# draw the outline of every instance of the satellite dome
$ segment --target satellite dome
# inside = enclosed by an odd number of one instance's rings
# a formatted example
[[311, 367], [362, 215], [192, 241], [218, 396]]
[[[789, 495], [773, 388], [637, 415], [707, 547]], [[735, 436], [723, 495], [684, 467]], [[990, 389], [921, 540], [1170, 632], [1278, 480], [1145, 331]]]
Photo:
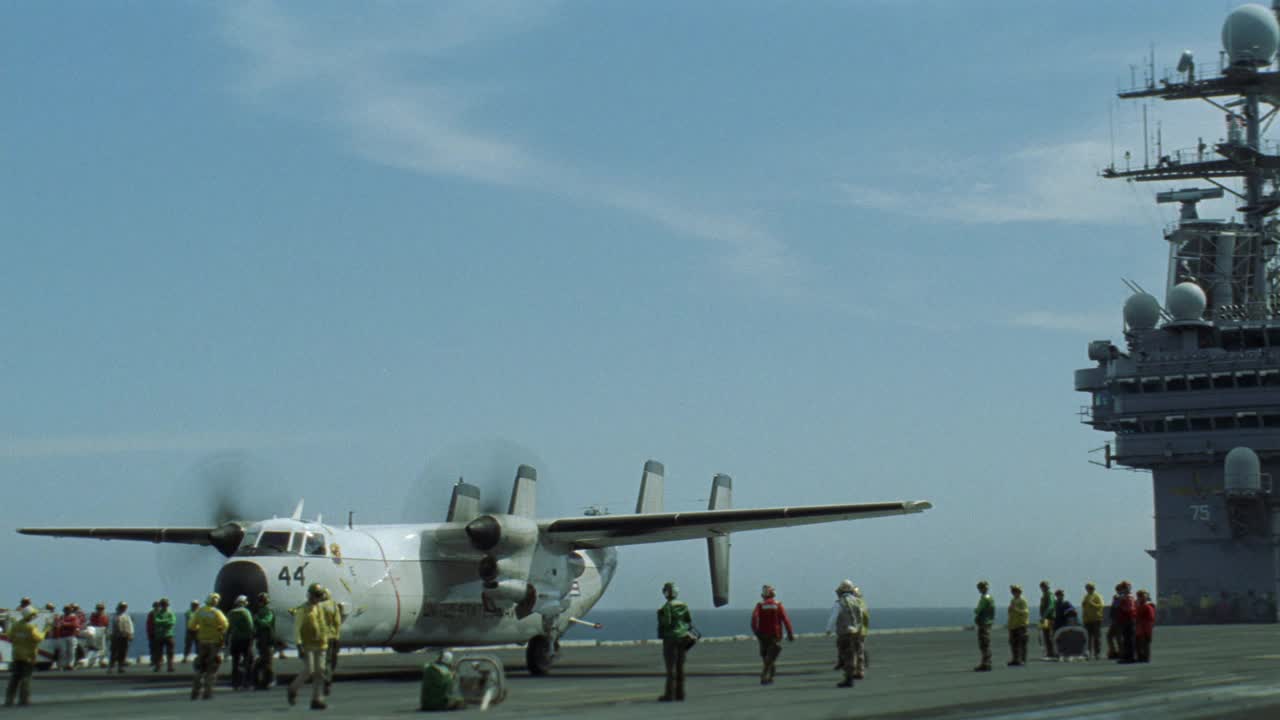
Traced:
[[1245, 447], [1236, 447], [1227, 453], [1224, 464], [1224, 488], [1227, 492], [1238, 491], [1257, 492], [1261, 490], [1260, 469], [1260, 462], [1258, 456], [1252, 449]]
[[1175, 322], [1189, 322], [1201, 320], [1207, 304], [1205, 293], [1197, 284], [1189, 282], [1183, 282], [1173, 287], [1168, 293], [1166, 305]]
[[1160, 306], [1155, 297], [1146, 293], [1135, 293], [1126, 300], [1123, 310], [1124, 322], [1132, 330], [1148, 330], [1154, 328], [1160, 319]]
[[1235, 9], [1227, 17], [1222, 28], [1222, 44], [1228, 55], [1232, 66], [1262, 67], [1270, 65], [1280, 45], [1280, 25], [1272, 11], [1262, 5], [1248, 4]]

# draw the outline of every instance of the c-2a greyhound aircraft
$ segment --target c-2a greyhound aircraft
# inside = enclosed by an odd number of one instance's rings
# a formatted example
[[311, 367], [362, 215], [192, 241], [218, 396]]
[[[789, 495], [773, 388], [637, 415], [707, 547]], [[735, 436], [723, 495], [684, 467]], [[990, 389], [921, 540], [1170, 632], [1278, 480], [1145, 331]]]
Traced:
[[21, 534], [209, 545], [228, 557], [213, 583], [226, 610], [237, 596], [269, 592], [280, 638], [293, 638], [292, 617], [285, 611], [304, 602], [307, 585], [320, 582], [348, 612], [341, 639], [345, 647], [386, 647], [405, 652], [431, 647], [524, 643], [531, 674], [546, 674], [558, 654], [560, 637], [602, 597], [617, 569], [616, 546], [693, 539], [706, 539], [715, 606], [728, 603], [730, 533], [736, 532], [922, 512], [932, 506], [926, 501], [912, 501], [743, 509], [731, 509], [732, 480], [726, 475], [715, 475], [707, 511], [663, 512], [664, 466], [652, 460], [645, 463], [635, 514], [536, 519], [535, 514], [536, 471], [525, 464], [518, 467], [507, 513], [481, 513], [479, 488], [460, 481], [454, 487], [445, 523], [337, 527], [301, 520], [301, 503], [291, 518], [228, 522], [217, 527], [21, 528]]

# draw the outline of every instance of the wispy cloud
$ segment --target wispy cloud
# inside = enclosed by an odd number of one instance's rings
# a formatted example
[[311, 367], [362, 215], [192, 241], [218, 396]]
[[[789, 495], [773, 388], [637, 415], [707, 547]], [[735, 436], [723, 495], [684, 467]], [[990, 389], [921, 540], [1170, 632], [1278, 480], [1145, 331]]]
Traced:
[[1119, 326], [1119, 312], [1066, 313], [1055, 311], [1038, 310], [1023, 312], [1009, 317], [1009, 324], [1020, 327], [1028, 327], [1048, 330], [1069, 331], [1103, 337], [1113, 334]]
[[395, 5], [395, 17], [383, 14], [388, 6], [364, 6], [356, 24], [348, 17], [327, 22], [310, 13], [290, 15], [277, 5], [256, 2], [230, 6], [224, 26], [225, 36], [247, 59], [242, 90], [253, 103], [319, 120], [341, 131], [350, 149], [368, 161], [416, 173], [552, 194], [585, 204], [611, 208], [649, 221], [677, 234], [717, 244], [725, 267], [781, 295], [802, 293], [809, 268], [769, 229], [734, 212], [709, 209], [613, 178], [593, 176], [558, 158], [550, 157], [518, 139], [484, 131], [469, 120], [469, 112], [492, 94], [491, 88], [463, 83], [446, 70], [462, 56], [476, 52], [510, 34], [528, 31], [549, 20], [556, 4], [532, 2], [489, 3], [480, 2]]
[[138, 432], [130, 433], [86, 434], [47, 436], [0, 436], [0, 459], [26, 459], [93, 456], [163, 452], [210, 452], [229, 449], [256, 450], [294, 446], [304, 446], [333, 441], [337, 436], [331, 433], [297, 433], [175, 432]]
[[853, 206], [944, 221], [966, 223], [1060, 222], [1135, 225], [1148, 223], [1150, 216], [1135, 211], [1132, 197], [1115, 181], [1101, 180], [1096, 172], [1107, 163], [1108, 145], [1099, 142], [1081, 141], [1031, 147], [989, 159], [980, 158], [967, 163], [950, 163], [951, 173], [924, 179], [905, 169], [890, 175], [886, 184], [873, 186], [866, 182], [848, 181], [837, 184], [842, 201]]

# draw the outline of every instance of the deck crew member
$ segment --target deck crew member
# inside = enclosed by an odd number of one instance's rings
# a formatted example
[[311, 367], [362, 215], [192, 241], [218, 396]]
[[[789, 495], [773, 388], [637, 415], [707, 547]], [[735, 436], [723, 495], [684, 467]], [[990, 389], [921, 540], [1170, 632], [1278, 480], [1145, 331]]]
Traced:
[[34, 622], [38, 611], [29, 606], [22, 609], [21, 619], [10, 628], [8, 632], [10, 642], [12, 646], [12, 661], [9, 667], [9, 678], [5, 698], [5, 706], [13, 706], [16, 700], [19, 705], [29, 705], [32, 673], [36, 659], [38, 646], [43, 641], [46, 628], [37, 627]]
[[1136, 660], [1143, 663], [1150, 662], [1150, 651], [1157, 610], [1156, 606], [1150, 602], [1150, 594], [1145, 590], [1139, 590], [1137, 594], [1137, 602], [1135, 622]]
[[870, 618], [869, 608], [859, 587], [855, 586], [853, 592], [855, 599], [859, 606], [861, 622], [860, 629], [860, 640], [857, 654], [855, 658], [855, 679], [863, 679], [869, 664], [867, 642], [869, 632]]
[[313, 684], [311, 709], [325, 709], [327, 705], [324, 693], [326, 655], [330, 634], [327, 624], [327, 614], [322, 606], [325, 596], [325, 589], [317, 583], [308, 588], [307, 602], [291, 610], [297, 635], [296, 640], [302, 656], [303, 670], [296, 675], [287, 690], [287, 698], [290, 705], [295, 705], [300, 688], [310, 680]]
[[794, 630], [783, 605], [776, 600], [776, 592], [773, 586], [764, 584], [761, 594], [762, 599], [755, 607], [752, 614], [751, 623], [752, 631], [756, 635], [763, 664], [760, 679], [762, 685], [772, 683], [776, 672], [776, 661], [781, 652], [781, 643], [784, 626], [788, 641], [794, 641]]
[[1012, 598], [1008, 608], [1008, 628], [1011, 659], [1008, 663], [1009, 666], [1025, 666], [1029, 641], [1028, 630], [1030, 615], [1028, 601], [1023, 597], [1022, 588], [1015, 584], [1010, 586]]
[[167, 662], [167, 668], [170, 673], [175, 671], [174, 661], [176, 616], [169, 608], [169, 602], [167, 598], [160, 598], [154, 617], [154, 624], [156, 651], [152, 658], [152, 665], [155, 672], [160, 670], [162, 655]]
[[248, 597], [241, 595], [236, 598], [234, 608], [228, 613], [228, 641], [232, 664], [232, 673], [231, 682], [233, 690], [247, 689], [252, 686], [254, 619], [248, 607]]
[[834, 630], [837, 640], [838, 668], [842, 670], [844, 677], [837, 687], [853, 687], [857, 668], [856, 659], [860, 652], [862, 619], [861, 611], [853, 592], [854, 586], [851, 580], [845, 579], [836, 588], [837, 599], [828, 620], [826, 632], [829, 636]]
[[205, 605], [198, 609], [194, 615], [194, 627], [197, 639], [197, 654], [193, 669], [195, 670], [191, 699], [211, 699], [213, 688], [216, 682], [216, 676], [222, 659], [221, 652], [228, 627], [228, 620], [218, 607], [222, 597], [216, 592], [209, 595]]
[[1101, 596], [1096, 592], [1095, 585], [1091, 582], [1085, 585], [1086, 593], [1081, 602], [1082, 614], [1082, 621], [1088, 637], [1088, 654], [1092, 660], [1099, 660], [1101, 655], [1101, 629], [1104, 612], [1104, 602]]
[[274, 683], [275, 631], [275, 621], [274, 614], [270, 607], [270, 599], [267, 593], [263, 592], [258, 594], [254, 611], [254, 635], [257, 654], [254, 672], [254, 689], [265, 689], [271, 687]]
[[981, 657], [979, 665], [974, 668], [975, 671], [991, 671], [991, 658], [990, 635], [995, 616], [995, 604], [988, 592], [989, 585], [987, 581], [983, 580], [977, 583], [976, 587], [980, 597], [974, 611], [974, 620]]
[[663, 585], [662, 592], [667, 601], [657, 612], [657, 627], [658, 635], [663, 641], [663, 655], [666, 672], [666, 682], [664, 694], [660, 696], [659, 702], [680, 701], [685, 700], [684, 667], [687, 653], [695, 640], [691, 637], [692, 619], [688, 606], [682, 601], [678, 600], [678, 589], [673, 582], [668, 582]]
[[341, 643], [340, 644], [341, 627], [344, 619], [341, 605], [332, 599], [332, 594], [328, 589], [324, 589], [324, 599], [322, 603], [322, 607], [326, 615], [326, 626], [329, 632], [329, 640], [325, 658], [325, 682], [324, 695], [330, 694], [338, 660]]
[[1056, 658], [1057, 656], [1053, 641], [1054, 598], [1050, 591], [1049, 581], [1045, 580], [1040, 582], [1041, 595], [1039, 609], [1039, 623], [1045, 655], [1044, 658]]
[[453, 654], [448, 650], [443, 650], [435, 661], [424, 667], [420, 696], [420, 711], [446, 711], [465, 708], [465, 702], [461, 694], [458, 678], [453, 669]]
[[108, 672], [117, 667], [119, 673], [124, 673], [129, 661], [128, 656], [129, 647], [134, 637], [134, 624], [128, 612], [128, 603], [122, 601], [117, 605], [116, 612], [112, 617], [109, 629], [110, 645], [109, 653]]
[[195, 615], [200, 607], [200, 602], [193, 599], [190, 603], [188, 613], [187, 611], [184, 625], [186, 629], [184, 636], [184, 645], [183, 654], [181, 662], [185, 663], [189, 662], [193, 651], [197, 648], [196, 635], [194, 624]]

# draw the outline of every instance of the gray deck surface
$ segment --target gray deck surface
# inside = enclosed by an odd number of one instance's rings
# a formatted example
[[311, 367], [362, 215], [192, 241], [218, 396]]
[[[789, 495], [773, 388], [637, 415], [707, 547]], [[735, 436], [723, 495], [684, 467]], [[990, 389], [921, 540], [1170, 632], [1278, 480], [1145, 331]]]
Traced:
[[[566, 647], [549, 677], [528, 677], [519, 649], [496, 652], [509, 664], [509, 699], [488, 711], [498, 716], [540, 718], [636, 718], [654, 716], [794, 719], [847, 717], [946, 718], [1142, 718], [1146, 720], [1175, 720], [1179, 718], [1280, 718], [1280, 625], [1158, 628], [1151, 665], [1119, 665], [1109, 661], [1063, 663], [1034, 660], [1025, 668], [1006, 668], [1007, 644], [994, 642], [996, 669], [988, 674], [971, 671], [978, 657], [973, 633], [956, 630], [873, 635], [869, 642], [872, 664], [867, 677], [852, 689], [835, 688], [834, 641], [809, 636], [785, 647], [775, 685], [760, 687], [755, 642], [703, 642], [690, 653], [686, 703], [656, 703], [664, 682], [659, 646]], [[316, 715], [324, 717], [402, 717], [416, 715], [419, 669], [425, 655], [368, 654], [344, 657], [328, 711], [309, 711], [306, 688], [296, 708], [286, 705], [284, 689], [232, 693], [224, 684], [210, 701], [189, 701], [189, 672], [155, 674], [135, 666], [128, 674], [107, 676], [102, 670], [36, 673], [32, 707], [0, 710], [0, 715], [13, 717], [178, 718], [185, 720]], [[299, 663], [292, 658], [277, 665], [290, 675]], [[1003, 638], [1003, 629], [995, 630], [993, 640]], [[1040, 655], [1033, 639], [1030, 654]]]

